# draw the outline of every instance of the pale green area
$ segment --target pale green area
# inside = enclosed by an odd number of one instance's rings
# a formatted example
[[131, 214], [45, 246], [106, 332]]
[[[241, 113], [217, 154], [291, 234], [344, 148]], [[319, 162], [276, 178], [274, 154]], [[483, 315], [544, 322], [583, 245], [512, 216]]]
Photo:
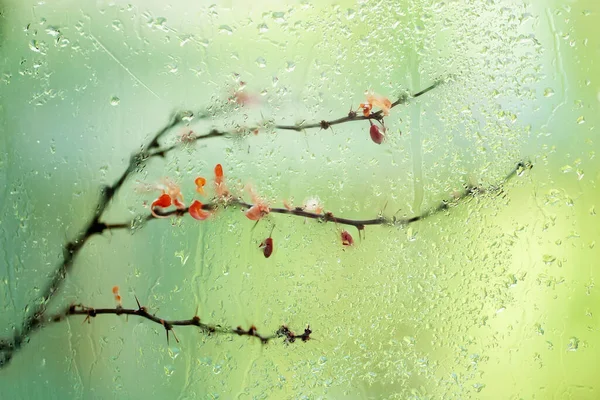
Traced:
[[[166, 346], [163, 329], [146, 321], [105, 316], [85, 325], [80, 317], [39, 331], [0, 375], [1, 398], [179, 398], [600, 399], [597, 375], [600, 294], [594, 283], [599, 256], [597, 128], [600, 108], [600, 8], [596, 1], [487, 1], [291, 2], [227, 2], [227, 6], [211, 6], [211, 2], [143, 1], [124, 3], [61, 1], [34, 2], [13, 0], [0, 5], [0, 299], [0, 334], [9, 336], [57, 261], [62, 244], [76, 233], [96, 202], [99, 186], [117, 178], [132, 153], [177, 110], [208, 110], [213, 117], [191, 126], [199, 134], [214, 127], [232, 129], [270, 119], [281, 123], [337, 118], [363, 101], [368, 88], [392, 98], [406, 90], [416, 92], [439, 77], [451, 77], [449, 82], [415, 102], [391, 110], [387, 142], [378, 147], [368, 139], [368, 123], [342, 124], [331, 131], [281, 132], [207, 141], [153, 161], [125, 186], [108, 213], [109, 221], [123, 221], [145, 211], [142, 204], [155, 196], [136, 193], [136, 180], [152, 183], [167, 175], [181, 183], [187, 201], [194, 197], [194, 177], [209, 176], [215, 164], [221, 162], [234, 189], [251, 181], [261, 195], [279, 206], [284, 198], [297, 204], [317, 195], [328, 210], [345, 217], [409, 216], [434, 205], [466, 182], [494, 185], [523, 158], [533, 161], [535, 168], [505, 185], [501, 196], [483, 196], [407, 228], [371, 227], [353, 249], [343, 249], [339, 242], [340, 227], [273, 215], [275, 254], [266, 261], [257, 246], [270, 233], [271, 223], [252, 224], [237, 210], [226, 211], [210, 222], [157, 220], [131, 235], [121, 231], [95, 238], [85, 248], [54, 306], [78, 302], [98, 307], [114, 305], [110, 287], [120, 285], [126, 306], [134, 307], [133, 294], [164, 318], [190, 318], [198, 305], [201, 319], [230, 326], [254, 324], [265, 334], [285, 323], [299, 332], [310, 323], [316, 340], [287, 346], [276, 341], [265, 347], [244, 337], [207, 337], [191, 328], [176, 329], [181, 344]], [[225, 102], [236, 87], [236, 73], [251, 93], [262, 94], [262, 106], [237, 109]], [[174, 143], [179, 130], [165, 140]]]

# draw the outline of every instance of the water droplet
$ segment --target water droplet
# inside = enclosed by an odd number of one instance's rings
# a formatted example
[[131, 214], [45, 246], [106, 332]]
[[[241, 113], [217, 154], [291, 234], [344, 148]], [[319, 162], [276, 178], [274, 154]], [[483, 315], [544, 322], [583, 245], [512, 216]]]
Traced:
[[262, 57], [258, 57], [256, 60], [256, 64], [257, 64], [259, 68], [265, 68], [266, 66], [266, 60]]
[[114, 96], [110, 99], [110, 104], [113, 106], [118, 106], [120, 102], [120, 99], [118, 97]]
[[355, 10], [351, 9], [348, 9], [347, 12], [346, 17], [348, 20], [352, 20], [355, 16], [356, 14]]
[[541, 324], [537, 323], [535, 325], [535, 330], [538, 335], [544, 335], [545, 332]]
[[219, 33], [221, 33], [225, 34], [230, 35], [233, 33], [233, 29], [230, 26], [226, 25], [221, 25], [219, 28]]
[[548, 265], [552, 264], [556, 259], [556, 257], [552, 255], [546, 254], [542, 257], [543, 262]]
[[584, 116], [579, 116], [581, 117], [577, 118], [577, 124], [581, 124], [585, 123], [585, 119]]
[[551, 88], [546, 88], [544, 91], [544, 97], [552, 97], [555, 93], [555, 91]]
[[174, 361], [177, 358], [181, 351], [178, 347], [171, 347], [168, 349], [169, 355]]
[[476, 383], [472, 385], [474, 389], [478, 394], [485, 386], [485, 384], [479, 383]]
[[268, 27], [265, 23], [261, 23], [263, 24], [258, 25], [258, 29], [260, 33], [264, 33], [268, 32], [269, 28]]
[[41, 53], [40, 46], [39, 42], [36, 40], [31, 40], [29, 44], [29, 48], [33, 51], [39, 53]]
[[68, 47], [70, 43], [69, 39], [62, 37], [58, 40], [58, 45], [62, 48]]
[[567, 351], [571, 351], [573, 352], [578, 350], [580, 340], [576, 337], [571, 337], [567, 346]]
[[569, 165], [566, 165], [562, 167], [561, 170], [564, 173], [568, 173], [572, 171], [573, 167]]
[[292, 61], [287, 61], [286, 67], [286, 71], [289, 72], [291, 72], [295, 70], [296, 64]]
[[114, 20], [112, 23], [112, 28], [116, 31], [121, 31], [122, 29], [122, 24], [120, 20]]
[[175, 370], [173, 366], [171, 365], [166, 365], [164, 368], [165, 374], [170, 377], [171, 376], [172, 376]]
[[46, 29], [46, 33], [53, 37], [58, 37], [60, 34], [60, 32], [58, 28], [53, 26], [48, 26]]
[[416, 241], [416, 239], [417, 233], [413, 231], [413, 229], [409, 227], [407, 230], [407, 233], [406, 233], [408, 241], [412, 242]]
[[280, 24], [282, 24], [286, 22], [285, 19], [285, 13], [283, 12], [273, 12], [272, 14], [274, 21]]

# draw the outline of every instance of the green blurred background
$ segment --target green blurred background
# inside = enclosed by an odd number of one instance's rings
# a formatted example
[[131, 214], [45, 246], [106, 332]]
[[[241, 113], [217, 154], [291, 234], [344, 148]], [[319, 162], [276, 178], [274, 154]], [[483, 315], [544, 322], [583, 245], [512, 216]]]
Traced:
[[[143, 206], [156, 195], [136, 192], [137, 181], [151, 183], [168, 176], [180, 183], [187, 202], [194, 197], [194, 177], [210, 175], [215, 163], [222, 163], [233, 189], [252, 181], [258, 192], [276, 206], [286, 199], [297, 205], [316, 195], [330, 212], [353, 218], [418, 215], [468, 182], [488, 186], [498, 183], [521, 160], [531, 160], [535, 168], [504, 185], [502, 196], [483, 195], [407, 228], [371, 227], [353, 249], [341, 248], [338, 227], [279, 215], [255, 227], [237, 210], [227, 210], [213, 220], [200, 223], [191, 219], [155, 221], [132, 233], [118, 231], [93, 238], [78, 257], [74, 271], [51, 304], [55, 310], [73, 301], [97, 307], [114, 305], [110, 287], [119, 284], [126, 307], [134, 307], [134, 295], [163, 318], [190, 318], [198, 305], [201, 319], [230, 326], [254, 324], [265, 334], [284, 323], [299, 331], [310, 323], [315, 341], [287, 346], [275, 341], [266, 346], [245, 338], [203, 335], [192, 328], [177, 328], [180, 344], [165, 344], [163, 327], [133, 318], [106, 316], [85, 324], [77, 317], [38, 332], [0, 375], [1, 398], [22, 399], [45, 398], [197, 398], [600, 399], [598, 383], [599, 290], [595, 286], [600, 230], [596, 208], [600, 196], [597, 128], [600, 104], [600, 7], [596, 1], [421, 1], [221, 2], [154, 1], [106, 2], [4, 0], [0, 4], [0, 260], [1, 336], [12, 335], [59, 259], [62, 245], [77, 233], [95, 205], [101, 185], [113, 182], [126, 166], [130, 155], [177, 110], [206, 111], [211, 118], [193, 121], [190, 128], [201, 134], [214, 128], [235, 130], [264, 120], [285, 123], [338, 118], [363, 101], [365, 89], [391, 97], [420, 90], [442, 76], [448, 82], [411, 103], [393, 109], [387, 120], [388, 140], [379, 147], [369, 140], [367, 123], [342, 124], [326, 131], [260, 133], [256, 136], [212, 139], [152, 161], [125, 185], [110, 208], [106, 221], [121, 222], [147, 211]], [[260, 100], [259, 106], [236, 107], [226, 102], [242, 80]], [[267, 260], [257, 247], [274, 225], [275, 253]], [[177, 128], [164, 142], [173, 144], [182, 130]]]

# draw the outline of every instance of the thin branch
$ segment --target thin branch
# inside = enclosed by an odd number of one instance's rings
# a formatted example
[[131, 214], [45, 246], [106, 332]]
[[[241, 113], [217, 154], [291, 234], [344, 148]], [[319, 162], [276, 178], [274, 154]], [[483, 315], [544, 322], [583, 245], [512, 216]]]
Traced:
[[[274, 125], [275, 129], [286, 130], [303, 131], [301, 130], [316, 128], [327, 129], [332, 126], [353, 121], [361, 121], [374, 119], [378, 121], [383, 121], [383, 114], [382, 110], [369, 114], [369, 116], [359, 115], [354, 111], [351, 110], [347, 116], [329, 121], [323, 120], [319, 122], [315, 122], [306, 124], [302, 123], [294, 125]], [[443, 80], [437, 80], [430, 86], [412, 95], [402, 95], [394, 102], [392, 104], [390, 108], [393, 108], [397, 106], [408, 102], [412, 98], [416, 98], [432, 90], [444, 82]]]
[[52, 274], [48, 282], [42, 290], [41, 294], [31, 307], [24, 320], [20, 330], [15, 332], [12, 340], [0, 340], [0, 368], [7, 364], [16, 350], [20, 349], [25, 340], [31, 332], [37, 329], [41, 319], [45, 312], [47, 304], [55, 294], [72, 268], [75, 260], [84, 245], [91, 237], [104, 231], [105, 225], [100, 220], [110, 202], [130, 175], [146, 161], [150, 158], [158, 155], [149, 152], [160, 147], [159, 141], [168, 131], [182, 122], [182, 115], [174, 115], [169, 123], [157, 132], [150, 141], [147, 146], [131, 157], [128, 166], [119, 178], [111, 186], [107, 186], [102, 189], [101, 196], [91, 218], [80, 233], [71, 241], [66, 244], [63, 249], [63, 257]]
[[[114, 308], [96, 308], [85, 306], [81, 304], [74, 304], [67, 307], [64, 311], [49, 318], [46, 322], [60, 322], [71, 316], [86, 316], [86, 321], [90, 322], [91, 318], [94, 318], [100, 315], [129, 315], [141, 317], [160, 325], [165, 329], [167, 340], [169, 343], [169, 333], [173, 334], [177, 342], [179, 341], [174, 332], [173, 328], [177, 326], [194, 326], [198, 328], [202, 331], [209, 334], [232, 334], [243, 336], [256, 337], [261, 343], [265, 344], [274, 339], [284, 337], [286, 343], [292, 343], [297, 340], [308, 341], [312, 332], [309, 325], [302, 334], [296, 334], [290, 330], [287, 326], [283, 325], [272, 335], [262, 335], [258, 333], [257, 329], [253, 324], [247, 331], [240, 326], [233, 328], [229, 328], [218, 325], [205, 324], [196, 314], [191, 319], [175, 320], [169, 320], [161, 318], [149, 313], [146, 307], [140, 305], [139, 301], [136, 296], [137, 309], [129, 309], [118, 306]], [[46, 325], [40, 321], [40, 326]], [[2, 350], [2, 345], [0, 342], [0, 350]]]
[[[404, 226], [420, 221], [446, 210], [469, 198], [486, 193], [501, 193], [503, 185], [511, 179], [533, 166], [530, 162], [520, 162], [496, 185], [487, 189], [480, 186], [465, 185], [462, 191], [454, 194], [451, 199], [442, 201], [439, 205], [430, 209], [422, 214], [405, 218], [379, 216], [371, 219], [354, 219], [339, 217], [330, 212], [318, 213], [307, 211], [300, 207], [291, 209], [283, 208], [270, 208], [269, 213], [283, 214], [312, 219], [322, 222], [331, 222], [342, 225], [353, 226], [362, 231], [366, 226], [379, 225]], [[244, 209], [249, 209], [254, 205], [239, 198], [230, 197], [226, 202], [215, 202], [202, 205], [202, 210], [213, 211], [221, 207], [235, 206]], [[149, 214], [143, 217], [120, 223], [104, 223], [103, 230], [131, 229], [140, 218], [143, 222], [159, 219]], [[188, 213], [189, 207], [167, 211], [155, 210], [155, 213], [161, 217], [176, 216], [182, 216]]]
[[[109, 225], [100, 221], [110, 202], [129, 177], [146, 162], [153, 157], [162, 157], [179, 147], [181, 143], [161, 148], [159, 141], [167, 132], [184, 121], [183, 115], [178, 114], [172, 117], [171, 121], [156, 133], [145, 147], [131, 157], [128, 166], [119, 178], [112, 185], [104, 187], [101, 192], [101, 196], [90, 219], [80, 233], [63, 247], [63, 257], [53, 272], [48, 282], [41, 291], [41, 295], [34, 301], [23, 321], [20, 331], [16, 329], [12, 339], [0, 339], [0, 368], [8, 364], [12, 357], [14, 352], [20, 349], [30, 334], [38, 328], [44, 316], [48, 302], [52, 299], [73, 267], [76, 258], [87, 241], [93, 236], [101, 233], [108, 229], [116, 229], [125, 228], [125, 224], [115, 224]], [[347, 117], [343, 117], [335, 120], [296, 126], [275, 125], [276, 129], [300, 131], [306, 129], [319, 127], [325, 129], [333, 125], [356, 120], [374, 119], [381, 122], [383, 118], [382, 110], [367, 116], [357, 116], [355, 112], [349, 113]], [[193, 137], [189, 142], [223, 136], [234, 133], [213, 129], [207, 134]], [[307, 215], [305, 217], [350, 224], [356, 226], [355, 221], [340, 218], [336, 218], [331, 215]], [[443, 81], [439, 80], [431, 86], [411, 96], [416, 98], [438, 86]], [[392, 104], [392, 108], [406, 102], [410, 96], [402, 96]], [[368, 224], [377, 223], [385, 223], [385, 219], [379, 218], [375, 220], [364, 221]], [[287, 213], [294, 214], [282, 209], [275, 209], [271, 212]], [[245, 203], [239, 202], [239, 206], [251, 206]], [[208, 115], [200, 115], [202, 119]], [[181, 209], [176, 212], [181, 214]]]

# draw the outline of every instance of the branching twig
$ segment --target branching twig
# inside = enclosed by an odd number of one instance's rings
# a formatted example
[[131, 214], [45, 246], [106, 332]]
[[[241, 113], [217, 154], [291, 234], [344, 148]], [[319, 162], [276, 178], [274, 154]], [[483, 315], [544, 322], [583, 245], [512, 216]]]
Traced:
[[34, 302], [24, 320], [20, 330], [16, 332], [11, 340], [0, 340], [0, 368], [9, 362], [14, 352], [20, 348], [30, 333], [37, 329], [45, 312], [47, 304], [54, 295], [63, 282], [73, 266], [76, 257], [84, 245], [91, 237], [104, 231], [106, 225], [100, 221], [109, 203], [130, 175], [143, 163], [148, 159], [159, 154], [150, 154], [152, 150], [160, 147], [159, 141], [169, 130], [182, 122], [182, 115], [175, 115], [168, 124], [156, 133], [147, 146], [132, 156], [126, 169], [113, 185], [104, 187], [101, 193], [101, 197], [95, 208], [91, 218], [80, 233], [71, 241], [66, 244], [63, 249], [63, 258], [59, 263], [48, 282], [41, 292], [41, 296]]
[[[284, 208], [269, 208], [269, 213], [283, 214], [312, 219], [322, 222], [332, 222], [342, 225], [353, 226], [362, 231], [366, 226], [375, 225], [385, 225], [402, 226], [417, 222], [446, 210], [464, 200], [474, 196], [486, 193], [502, 192], [502, 185], [523, 171], [532, 167], [530, 162], [519, 162], [513, 170], [505, 176], [503, 180], [493, 187], [486, 189], [480, 186], [466, 185], [461, 192], [454, 193], [452, 199], [442, 201], [438, 206], [430, 209], [422, 214], [406, 218], [386, 217], [382, 215], [371, 219], [354, 219], [339, 217], [330, 212], [318, 213], [307, 211], [300, 206], [292, 209]], [[226, 203], [216, 202], [201, 205], [203, 210], [212, 211], [224, 205], [225, 207], [232, 206], [244, 209], [249, 209], [254, 205], [246, 202], [239, 198], [230, 198]], [[127, 222], [103, 224], [102, 230], [110, 230], [131, 229], [140, 218], [140, 217]], [[167, 211], [154, 210], [159, 217], [182, 216], [188, 213], [189, 207]], [[144, 222], [158, 219], [149, 213], [141, 218]]]
[[[169, 335], [171, 332], [178, 343], [179, 341], [173, 329], [176, 326], [194, 326], [209, 334], [235, 334], [241, 336], [257, 337], [264, 345], [273, 339], [283, 337], [286, 343], [292, 343], [297, 340], [308, 341], [312, 332], [309, 325], [302, 334], [298, 335], [291, 331], [287, 326], [283, 325], [272, 335], [262, 335], [258, 333], [257, 329], [253, 324], [247, 331], [240, 326], [236, 328], [229, 328], [218, 325], [212, 325], [201, 322], [200, 318], [196, 315], [189, 319], [185, 320], [166, 320], [148, 312], [147, 308], [141, 305], [136, 296], [137, 309], [129, 309], [118, 306], [115, 308], [96, 308], [85, 306], [81, 304], [74, 304], [69, 306], [62, 312], [51, 317], [47, 322], [59, 322], [70, 316], [81, 315], [86, 316], [86, 320], [90, 323], [90, 319], [100, 315], [129, 315], [141, 317], [163, 326], [165, 330], [168, 344], [169, 340]], [[39, 324], [44, 325], [40, 320]], [[0, 351], [2, 345], [0, 342]]]
[[[41, 327], [42, 323], [45, 319], [46, 306], [53, 297], [74, 265], [74, 261], [86, 242], [93, 236], [101, 233], [108, 229], [119, 229], [132, 226], [129, 224], [108, 224], [100, 222], [110, 202], [132, 173], [152, 157], [163, 157], [181, 145], [177, 144], [161, 148], [159, 141], [169, 130], [178, 125], [183, 121], [182, 115], [175, 115], [170, 122], [155, 134], [146, 147], [142, 149], [131, 157], [128, 166], [119, 178], [113, 184], [102, 189], [101, 196], [91, 218], [86, 224], [83, 230], [71, 241], [66, 244], [63, 249], [63, 258], [58, 264], [37, 300], [33, 304], [25, 317], [20, 329], [15, 331], [11, 339], [0, 339], [0, 368], [8, 364], [15, 352], [21, 348], [30, 334]], [[411, 223], [437, 211], [432, 212], [405, 220], [388, 219], [381, 217], [371, 220], [361, 221], [335, 217], [331, 213], [321, 214], [315, 214], [303, 210], [271, 209], [273, 213], [291, 214], [316, 219], [326, 222], [330, 221], [342, 224], [353, 225], [360, 229], [367, 225], [394, 223], [395, 224]], [[274, 125], [275, 129], [300, 131], [306, 129], [319, 127], [325, 129], [333, 125], [358, 120], [372, 120], [383, 121], [383, 112], [380, 111], [366, 115], [359, 116], [354, 112], [350, 112], [347, 116], [335, 120], [301, 125]], [[404, 103], [411, 97], [418, 97], [438, 86], [443, 81], [438, 81], [429, 87], [411, 96], [402, 96], [390, 106], [394, 107]], [[235, 133], [213, 129], [207, 134], [193, 137], [189, 142], [227, 135]], [[250, 208], [250, 204], [237, 199], [236, 204], [241, 207]], [[188, 209], [172, 212], [179, 214], [185, 213]], [[208, 204], [203, 207], [210, 208], [216, 206]], [[154, 218], [150, 215], [146, 220]], [[444, 208], [438, 207], [438, 211]]]
[[[275, 125], [274, 128], [282, 130], [286, 130], [303, 131], [301, 130], [316, 128], [327, 129], [332, 126], [353, 121], [369, 120], [374, 119], [381, 122], [383, 119], [383, 114], [382, 110], [369, 114], [369, 116], [359, 115], [355, 112], [351, 110], [347, 116], [329, 121], [323, 120], [319, 122], [304, 124], [303, 123], [294, 125]], [[432, 85], [421, 91], [410, 96], [406, 95], [400, 96], [396, 101], [392, 103], [390, 109], [405, 103], [411, 98], [416, 98], [432, 90], [441, 84], [444, 80], [437, 80]]]

